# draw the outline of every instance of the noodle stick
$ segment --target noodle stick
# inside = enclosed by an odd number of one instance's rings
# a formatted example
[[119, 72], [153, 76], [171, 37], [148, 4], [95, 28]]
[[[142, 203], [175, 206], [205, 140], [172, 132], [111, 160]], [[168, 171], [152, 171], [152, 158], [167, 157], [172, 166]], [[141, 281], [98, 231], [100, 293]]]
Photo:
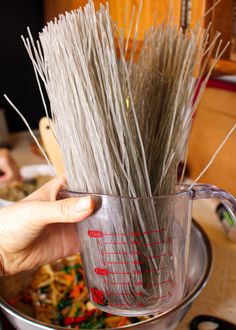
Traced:
[[[83, 193], [95, 193], [123, 197], [151, 197], [171, 194], [175, 192], [178, 166], [183, 156], [187, 157], [187, 146], [192, 118], [211, 72], [212, 67], [204, 79], [194, 104], [193, 102], [213, 48], [217, 47], [215, 63], [222, 54], [219, 33], [215, 35], [212, 42], [208, 45], [210, 26], [204, 31], [199, 25], [185, 31], [175, 25], [171, 14], [159, 25], [155, 25], [147, 31], [138, 59], [134, 60], [137, 47], [138, 24], [141, 13], [141, 4], [138, 10], [137, 18], [134, 22], [134, 10], [132, 11], [128, 33], [128, 39], [124, 41], [123, 29], [119, 30], [110, 17], [108, 5], [100, 5], [100, 10], [96, 13], [92, 0], [84, 7], [61, 16], [48, 24], [39, 35], [39, 41], [35, 42], [28, 30], [29, 37], [22, 39], [33, 64], [41, 95], [42, 91], [38, 78], [42, 80], [49, 99], [56, 137], [60, 145], [70, 190]], [[141, 232], [140, 240], [147, 248], [142, 250], [137, 263], [125, 266], [131, 275], [126, 289], [130, 294], [116, 296], [117, 304], [133, 305], [136, 300], [137, 288], [134, 283], [139, 282], [144, 304], [148, 302], [150, 298], [167, 294], [166, 289], [159, 285], [154, 285], [157, 274], [142, 271], [157, 268], [161, 265], [161, 261], [150, 256], [169, 252], [166, 244], [151, 246], [149, 236], [141, 233], [156, 231], [156, 241], [166, 241], [168, 233], [158, 230], [165, 227], [173, 230], [175, 220], [169, 217], [170, 205], [168, 201], [156, 210], [153, 199], [148, 203], [134, 200], [132, 208], [121, 198], [116, 204], [107, 206], [107, 214], [115, 219], [114, 231], [123, 234], [128, 253], [137, 251], [137, 245], [130, 249], [127, 232]], [[89, 254], [82, 256], [92, 268], [96, 268], [96, 261], [99, 257], [96, 244], [93, 240], [87, 240], [86, 250], [93, 251], [95, 258], [90, 259]], [[107, 292], [107, 284], [97, 277], [87, 274], [94, 287], [100, 288], [102, 292]], [[174, 279], [175, 269], [174, 259], [170, 257], [166, 259], [166, 267]], [[131, 34], [134, 28], [134, 34], [129, 62], [127, 56]], [[117, 262], [125, 264], [125, 255], [118, 255]], [[88, 229], [88, 223], [84, 222], [81, 227], [85, 234]], [[118, 41], [118, 60], [115, 37]], [[110, 273], [116, 269], [111, 264]], [[125, 287], [118, 286], [121, 293]], [[43, 100], [46, 113], [46, 106]]]

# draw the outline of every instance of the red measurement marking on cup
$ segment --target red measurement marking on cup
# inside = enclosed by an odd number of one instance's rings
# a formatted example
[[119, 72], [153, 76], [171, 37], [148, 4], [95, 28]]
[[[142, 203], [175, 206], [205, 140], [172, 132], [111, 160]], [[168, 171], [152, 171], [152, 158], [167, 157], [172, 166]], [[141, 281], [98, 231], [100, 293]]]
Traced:
[[142, 303], [139, 303], [135, 305], [136, 304], [115, 304], [109, 303], [109, 306], [114, 307], [130, 307], [135, 308], [140, 307], [144, 307], [146, 306]]
[[101, 255], [104, 255], [102, 256], [107, 255], [130, 255], [134, 256], [137, 255], [141, 255], [141, 252], [139, 251], [132, 251], [129, 253], [126, 251], [115, 251], [117, 252], [109, 251], [101, 250]]
[[122, 296], [133, 296], [135, 294], [137, 296], [141, 296], [145, 295], [141, 292], [129, 293], [131, 292], [117, 292], [107, 291], [104, 293], [108, 296], [115, 296], [113, 295], [117, 296], [121, 295]]
[[166, 271], [166, 268], [162, 267], [164, 268], [160, 268], [148, 270], [144, 271], [147, 272], [151, 272], [149, 273], [154, 272]]
[[132, 273], [130, 272], [109, 272], [109, 274], [116, 275], [129, 275]]
[[143, 262], [138, 260], [128, 261], [105, 261], [103, 257], [102, 261], [104, 265], [126, 265], [132, 263], [134, 265], [142, 265], [143, 263]]
[[132, 274], [138, 275], [142, 275], [144, 273], [159, 272], [164, 270], [165, 272], [166, 270], [167, 269], [163, 267], [163, 268], [150, 269], [137, 271], [136, 270], [132, 272], [134, 273]]
[[103, 251], [105, 250], [101, 251], [101, 254], [104, 255], [128, 255], [128, 252], [122, 251], [118, 252], [120, 251], [114, 252]]
[[109, 270], [102, 268], [95, 268], [94, 270], [97, 275], [104, 276], [108, 276], [109, 274], [116, 275], [116, 274], [119, 275], [129, 275], [132, 273], [130, 272], [110, 272]]
[[155, 233], [163, 232], [166, 231], [166, 228], [162, 228], [162, 229], [155, 230], [143, 232], [139, 232], [123, 233], [102, 233], [104, 237], [105, 236], [114, 236], [112, 237], [121, 236], [131, 236], [135, 237], [136, 236], [138, 237], [142, 235], [142, 234], [145, 235], [149, 235]]
[[173, 238], [169, 237], [171, 238], [168, 238], [168, 239], [164, 241], [160, 241], [152, 242], [144, 244], [146, 247], [149, 246], [157, 245], [164, 244], [168, 244], [166, 243], [170, 244], [171, 243]]
[[112, 264], [110, 265], [115, 264], [121, 265], [124, 264], [129, 264], [129, 262], [127, 261], [111, 261], [107, 262], [103, 261], [105, 265], [109, 265]]
[[170, 290], [168, 293], [169, 297], [172, 297], [172, 292]]
[[115, 282], [104, 280], [104, 283], [108, 285], [131, 285], [131, 282]]
[[164, 228], [162, 229], [155, 230], [144, 232], [143, 234], [149, 235], [153, 233], [157, 233], [166, 231], [166, 228]]
[[[144, 286], [147, 288], [151, 288], [156, 286], [160, 286], [170, 283], [172, 284], [173, 283], [171, 279], [167, 279], [167, 280], [161, 282], [153, 283], [155, 284], [151, 284], [148, 286]], [[131, 282], [115, 282], [104, 280], [104, 283], [108, 285], [131, 285]], [[143, 286], [143, 282], [141, 281], [139, 282], [133, 282], [133, 285], [138, 286]]]
[[170, 250], [169, 252], [162, 254], [151, 256], [146, 258], [149, 259], [158, 259], [164, 257], [168, 257], [172, 256], [172, 252]]
[[166, 299], [167, 297], [167, 295], [162, 295], [164, 296], [157, 296], [149, 300], [149, 302], [156, 302], [158, 300]]
[[114, 236], [112, 237], [121, 236], [127, 236], [127, 234], [122, 233], [124, 234], [107, 233], [103, 233], [104, 236]]
[[133, 245], [141, 245], [141, 242], [139, 241], [130, 241], [130, 244]]
[[112, 242], [102, 242], [99, 244], [103, 245], [101, 244], [108, 245], [125, 245], [129, 244], [134, 245], [141, 245], [141, 242], [139, 241], [130, 241], [129, 243], [124, 241], [125, 242], [119, 241], [114, 241]]
[[141, 236], [141, 232], [133, 232], [129, 233], [125, 233], [127, 234], [123, 233], [103, 233], [104, 236], [111, 236], [115, 237], [120, 236], [125, 236], [125, 237], [129, 236], [133, 237], [137, 237]]
[[126, 245], [129, 243], [125, 242], [104, 242], [100, 244], [109, 245], [122, 245], [122, 244]]
[[115, 296], [113, 295], [117, 296], [121, 295], [122, 296], [132, 296], [133, 294], [129, 292], [117, 292], [105, 291], [105, 294], [110, 297], [111, 296]]
[[104, 236], [116, 236], [114, 237], [119, 236], [126, 236], [126, 234], [119, 234], [109, 233], [111, 234], [107, 233], [103, 233]]
[[141, 255], [141, 252], [139, 251], [131, 251], [131, 253], [129, 254], [134, 255]]
[[170, 279], [166, 279], [168, 280], [163, 281], [148, 285], [148, 286], [145, 287], [150, 288], [157, 286], [161, 286], [169, 283], [172, 283], [172, 280]]
[[109, 306], [112, 307], [131, 307], [133, 308], [142, 307], [146, 306], [142, 303], [139, 303], [135, 305], [136, 304], [115, 304], [109, 303]]
[[162, 229], [155, 230], [143, 232], [139, 232], [123, 233], [105, 233], [99, 230], [96, 230], [92, 229], [88, 230], [88, 236], [92, 238], [100, 238], [104, 236], [108, 236], [117, 237], [121, 236], [125, 237], [129, 236], [134, 237], [138, 237], [142, 235], [149, 235], [155, 233], [163, 232], [166, 231], [166, 228], [162, 228]]
[[132, 264], [137, 265], [141, 265], [144, 263], [142, 261], [134, 260], [133, 259]]

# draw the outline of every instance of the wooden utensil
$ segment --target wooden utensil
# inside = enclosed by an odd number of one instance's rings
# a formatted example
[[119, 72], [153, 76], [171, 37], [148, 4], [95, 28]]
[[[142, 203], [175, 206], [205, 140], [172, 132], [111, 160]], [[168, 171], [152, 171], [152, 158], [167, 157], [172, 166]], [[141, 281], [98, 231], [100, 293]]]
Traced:
[[46, 117], [44, 117], [40, 120], [39, 125], [39, 129], [42, 141], [43, 141], [44, 147], [51, 162], [55, 168], [56, 174], [60, 174], [64, 172], [64, 168], [62, 155], [61, 152], [60, 147], [53, 132], [53, 124], [52, 120]]

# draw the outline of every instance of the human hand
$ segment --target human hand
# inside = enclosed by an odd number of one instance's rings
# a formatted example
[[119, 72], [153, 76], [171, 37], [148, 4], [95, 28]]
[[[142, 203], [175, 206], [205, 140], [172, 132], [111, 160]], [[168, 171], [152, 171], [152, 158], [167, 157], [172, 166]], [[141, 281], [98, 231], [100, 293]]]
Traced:
[[7, 275], [30, 269], [37, 266], [56, 260], [56, 259], [77, 253], [79, 249], [76, 231], [75, 223], [83, 220], [93, 212], [94, 206], [93, 200], [89, 197], [77, 198], [72, 198], [56, 201], [56, 197], [61, 188], [65, 185], [65, 178], [58, 177], [53, 179], [32, 194], [21, 201], [0, 210], [0, 274]]
[[0, 184], [7, 184], [12, 183], [16, 181], [21, 181], [21, 176], [17, 165], [13, 158], [11, 157], [10, 152], [6, 149], [0, 149]]

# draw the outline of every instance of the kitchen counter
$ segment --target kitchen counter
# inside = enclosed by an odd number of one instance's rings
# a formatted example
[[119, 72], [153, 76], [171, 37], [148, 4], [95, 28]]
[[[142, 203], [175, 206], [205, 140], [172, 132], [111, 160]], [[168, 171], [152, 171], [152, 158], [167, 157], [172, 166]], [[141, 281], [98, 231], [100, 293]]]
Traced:
[[[43, 158], [39, 155], [33, 153], [32, 148], [32, 143], [34, 143], [33, 139], [28, 132], [24, 131], [23, 132], [19, 132], [17, 133], [11, 134], [10, 139], [11, 144], [13, 148], [12, 148], [11, 152], [19, 167], [21, 167], [25, 165], [33, 165], [37, 164], [46, 163]], [[39, 138], [39, 134], [37, 130], [33, 130], [34, 134]]]
[[199, 200], [194, 202], [193, 215], [194, 219], [202, 226], [209, 238], [212, 246], [213, 256], [213, 268], [208, 283], [199, 296], [194, 302], [189, 312], [176, 330], [187, 330], [190, 322], [194, 317], [200, 314], [207, 314], [216, 316], [227, 320], [236, 324], [236, 243], [231, 243], [225, 236], [220, 223], [214, 211], [218, 202], [214, 200]]
[[[187, 330], [191, 319], [200, 314], [208, 314], [223, 318], [236, 324], [236, 244], [230, 242], [226, 237], [219, 221], [214, 211], [218, 202], [214, 200], [199, 200], [194, 202], [193, 217], [203, 228], [208, 236], [212, 245], [213, 253], [213, 267], [211, 276], [206, 286], [194, 302], [189, 312], [176, 330]], [[12, 153], [20, 166], [34, 164], [44, 163], [44, 161], [38, 156], [32, 153], [30, 145], [33, 142], [28, 133], [20, 133], [12, 135], [12, 141], [14, 145]]]

